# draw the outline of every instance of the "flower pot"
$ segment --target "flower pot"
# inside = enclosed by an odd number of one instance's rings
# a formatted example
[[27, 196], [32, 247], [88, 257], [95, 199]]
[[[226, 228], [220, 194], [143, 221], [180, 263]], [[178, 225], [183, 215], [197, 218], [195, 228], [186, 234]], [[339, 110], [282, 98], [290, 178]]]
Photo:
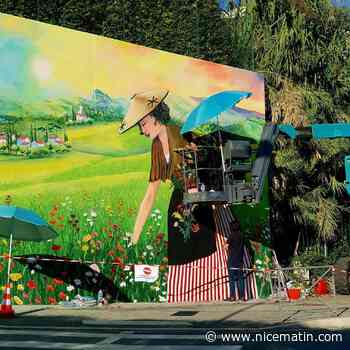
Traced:
[[287, 291], [288, 298], [291, 300], [297, 300], [301, 298], [301, 289], [299, 288], [288, 288]]
[[324, 295], [329, 293], [329, 287], [327, 281], [323, 279], [320, 279], [317, 283], [314, 288], [314, 293], [317, 295]]

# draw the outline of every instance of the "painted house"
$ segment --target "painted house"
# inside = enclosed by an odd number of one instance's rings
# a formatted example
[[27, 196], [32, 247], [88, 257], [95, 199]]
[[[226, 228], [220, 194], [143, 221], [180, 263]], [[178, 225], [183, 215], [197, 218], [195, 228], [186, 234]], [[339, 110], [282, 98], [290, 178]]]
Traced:
[[17, 138], [17, 145], [20, 146], [29, 146], [30, 144], [30, 138], [27, 136], [22, 136], [22, 135]]
[[89, 119], [85, 113], [82, 106], [80, 105], [79, 111], [76, 114], [76, 120], [77, 122], [81, 122], [88, 121]]
[[48, 143], [50, 144], [57, 145], [64, 144], [64, 140], [60, 137], [56, 135], [50, 135], [48, 138]]
[[0, 136], [0, 146], [2, 145], [6, 145], [7, 143], [7, 137], [5, 133], [1, 133]]
[[43, 147], [45, 146], [45, 142], [43, 141], [34, 141], [31, 143], [31, 147]]

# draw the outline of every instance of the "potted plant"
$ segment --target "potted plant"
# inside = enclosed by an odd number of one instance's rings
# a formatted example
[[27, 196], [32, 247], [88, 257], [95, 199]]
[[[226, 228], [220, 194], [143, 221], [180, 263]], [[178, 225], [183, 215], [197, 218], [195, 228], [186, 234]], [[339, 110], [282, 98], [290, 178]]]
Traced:
[[308, 280], [309, 274], [307, 270], [302, 268], [300, 261], [299, 262], [296, 258], [291, 266], [295, 268], [291, 273], [290, 280], [287, 284], [287, 294], [289, 299], [292, 300], [297, 300], [301, 298], [304, 293]]

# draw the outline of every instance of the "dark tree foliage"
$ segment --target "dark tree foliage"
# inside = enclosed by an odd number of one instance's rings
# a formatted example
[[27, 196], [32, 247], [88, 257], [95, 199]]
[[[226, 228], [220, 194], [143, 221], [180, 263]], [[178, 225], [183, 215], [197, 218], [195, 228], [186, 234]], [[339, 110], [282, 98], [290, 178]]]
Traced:
[[62, 10], [59, 21], [59, 24], [70, 28], [78, 30], [85, 31], [96, 34], [102, 34], [103, 23], [106, 17], [106, 9], [112, 1], [106, 0], [101, 0], [97, 1], [93, 0], [69, 0], [62, 6]]
[[37, 10], [37, 17], [36, 19], [43, 22], [52, 24], [56, 25], [60, 25], [62, 20], [63, 10], [69, 1], [70, 0], [52, 0], [48, 1], [44, 0], [37, 0], [38, 7]]
[[103, 35], [143, 45], [168, 51], [214, 61], [226, 64], [230, 62], [230, 49], [231, 35], [230, 28], [221, 19], [221, 14], [218, 8], [216, 0], [201, 1], [197, 0], [178, 0], [174, 1], [162, 0], [115, 0], [109, 6], [106, 19], [103, 24]]

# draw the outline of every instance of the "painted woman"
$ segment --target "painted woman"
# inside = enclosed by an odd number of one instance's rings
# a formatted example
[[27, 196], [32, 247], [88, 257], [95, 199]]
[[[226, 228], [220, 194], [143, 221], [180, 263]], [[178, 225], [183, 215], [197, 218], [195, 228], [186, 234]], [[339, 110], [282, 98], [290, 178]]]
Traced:
[[229, 289], [227, 265], [227, 254], [224, 234], [218, 234], [217, 217], [215, 220], [215, 207], [209, 204], [199, 204], [189, 213], [183, 202], [183, 181], [181, 167], [181, 156], [176, 150], [180, 148], [189, 147], [195, 149], [195, 145], [187, 141], [180, 133], [179, 127], [170, 123], [170, 110], [165, 101], [169, 91], [151, 91], [137, 94], [132, 97], [130, 107], [120, 129], [120, 133], [124, 133], [131, 128], [138, 125], [141, 134], [152, 139], [151, 158], [151, 165], [148, 185], [144, 196], [139, 208], [133, 231], [132, 242], [137, 244], [146, 221], [154, 205], [161, 182], [172, 180], [173, 188], [168, 210], [168, 302], [224, 300], [229, 297]]

